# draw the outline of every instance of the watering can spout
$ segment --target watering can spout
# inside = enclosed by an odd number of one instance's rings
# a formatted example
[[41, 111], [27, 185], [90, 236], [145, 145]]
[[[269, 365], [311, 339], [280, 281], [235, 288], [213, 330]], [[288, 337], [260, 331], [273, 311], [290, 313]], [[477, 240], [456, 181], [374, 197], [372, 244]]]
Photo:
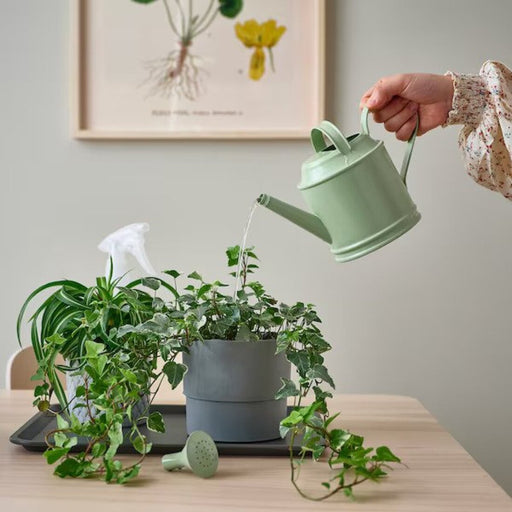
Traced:
[[315, 235], [327, 243], [331, 244], [332, 240], [331, 236], [322, 222], [318, 217], [270, 196], [266, 194], [261, 194], [256, 201], [260, 204], [309, 232]]

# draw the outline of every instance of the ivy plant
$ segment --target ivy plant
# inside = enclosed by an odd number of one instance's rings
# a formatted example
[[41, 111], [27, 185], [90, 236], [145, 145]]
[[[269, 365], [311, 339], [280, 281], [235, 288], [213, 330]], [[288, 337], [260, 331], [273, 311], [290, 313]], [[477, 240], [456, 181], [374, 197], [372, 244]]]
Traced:
[[[301, 496], [316, 501], [324, 500], [341, 491], [352, 498], [354, 487], [368, 480], [378, 481], [386, 476], [391, 463], [400, 463], [400, 459], [386, 446], [380, 446], [375, 449], [364, 445], [364, 438], [345, 429], [333, 427], [333, 423], [340, 413], [332, 414], [328, 406], [328, 400], [332, 395], [328, 388], [334, 389], [335, 385], [324, 364], [323, 354], [331, 348], [322, 336], [316, 324], [320, 321], [312, 305], [304, 305], [300, 303], [289, 309], [290, 323], [291, 327], [278, 334], [277, 352], [285, 352], [288, 359], [297, 370], [298, 384], [289, 379], [282, 379], [283, 383], [275, 398], [292, 397], [294, 402], [290, 415], [282, 420], [280, 430], [283, 437], [290, 435], [289, 447], [291, 476], [292, 483]], [[320, 496], [313, 496], [302, 490], [298, 483], [299, 468], [308, 457], [316, 461], [323, 460], [327, 463], [329, 478], [321, 483], [326, 490]], [[301, 437], [301, 450], [298, 458], [294, 457], [293, 448], [297, 436]], [[310, 404], [303, 405], [304, 399], [311, 395]]]
[[[276, 399], [293, 397], [294, 402], [292, 411], [281, 423], [281, 433], [283, 437], [289, 435], [291, 482], [303, 497], [314, 500], [323, 500], [341, 491], [352, 497], [353, 488], [367, 480], [378, 481], [385, 477], [391, 463], [399, 463], [400, 459], [386, 446], [380, 446], [375, 449], [365, 446], [363, 437], [341, 428], [335, 428], [332, 423], [340, 415], [331, 413], [328, 406], [335, 384], [325, 364], [324, 354], [332, 348], [324, 338], [319, 327], [321, 321], [313, 305], [298, 302], [290, 306], [279, 302], [268, 293], [260, 282], [251, 280], [252, 275], [258, 268], [259, 260], [252, 247], [242, 251], [238, 245], [227, 249], [227, 264], [236, 280], [234, 296], [225, 292], [227, 285], [220, 281], [208, 282], [197, 272], [192, 272], [183, 288], [178, 289], [178, 280], [183, 276], [174, 269], [165, 272], [173, 278], [173, 290], [174, 300], [161, 319], [167, 333], [175, 321], [183, 322], [191, 319], [195, 330], [190, 336], [183, 323], [176, 330], [176, 342], [188, 345], [195, 340], [213, 339], [253, 341], [268, 339], [277, 339], [277, 353], [284, 352], [297, 373], [297, 381], [282, 378], [282, 386], [276, 394]], [[321, 496], [311, 496], [300, 488], [298, 481], [298, 469], [308, 457], [316, 461], [325, 460], [330, 477], [321, 483], [326, 490]], [[299, 458], [294, 456], [294, 446], [296, 438], [302, 438]], [[187, 332], [187, 340], [181, 339], [183, 331]]]
[[[164, 432], [165, 426], [160, 412], [149, 412], [149, 403], [165, 378], [173, 388], [178, 385], [186, 369], [174, 359], [185, 348], [174, 340], [167, 340], [160, 335], [158, 315], [164, 301], [155, 294], [160, 287], [170, 287], [162, 279], [148, 278], [135, 281], [123, 287], [111, 276], [97, 278], [95, 286], [89, 287], [75, 281], [67, 280], [55, 281], [41, 286], [30, 295], [22, 307], [17, 321], [17, 334], [21, 344], [21, 327], [28, 306], [39, 299], [48, 290], [53, 290], [50, 296], [43, 300], [31, 317], [31, 340], [39, 367], [32, 379], [36, 381], [34, 405], [40, 410], [56, 416], [57, 428], [46, 435], [47, 449], [44, 454], [49, 464], [57, 464], [54, 473], [61, 477], [84, 477], [97, 476], [108, 482], [124, 483], [138, 475], [143, 458], [152, 448], [140, 426], [144, 424], [149, 431]], [[124, 438], [130, 442], [133, 448], [140, 456], [136, 461], [123, 464], [116, 456]], [[80, 375], [84, 382], [77, 387], [75, 396], [67, 397], [60, 380], [65, 374]], [[86, 449], [75, 451], [79, 436], [87, 440]], [[54, 394], [58, 400], [61, 408], [50, 408], [50, 400]], [[138, 408], [142, 397], [149, 397], [147, 408]], [[78, 409], [86, 409], [85, 421], [78, 419]], [[66, 364], [56, 364], [57, 354], [64, 356]], [[159, 357], [165, 361], [160, 371], [157, 364]], [[145, 324], [144, 331], [137, 331], [134, 326]], [[123, 433], [123, 424], [128, 424], [130, 428]]]

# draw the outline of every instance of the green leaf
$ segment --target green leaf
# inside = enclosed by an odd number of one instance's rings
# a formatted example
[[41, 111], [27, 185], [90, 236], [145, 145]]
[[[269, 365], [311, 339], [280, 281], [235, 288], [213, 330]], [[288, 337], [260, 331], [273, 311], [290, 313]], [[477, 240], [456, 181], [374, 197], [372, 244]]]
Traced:
[[160, 283], [159, 279], [152, 277], [143, 277], [141, 280], [141, 284], [146, 287], [156, 291], [160, 288]]
[[59, 429], [64, 430], [69, 428], [69, 423], [64, 419], [62, 415], [58, 414], [56, 417], [57, 425]]
[[[138, 329], [132, 325], [128, 324], [124, 325], [123, 325], [116, 329], [117, 328], [112, 328], [110, 331], [110, 336], [115, 336], [118, 340], [128, 334], [135, 333], [133, 332], [138, 332]], [[124, 311], [124, 305], [121, 309], [124, 313], [128, 313], [128, 311]]]
[[160, 311], [164, 308], [165, 304], [165, 303], [162, 299], [158, 297], [154, 297], [152, 303], [152, 308], [156, 310], [156, 311]]
[[61, 345], [67, 340], [58, 333], [54, 333], [54, 334], [46, 338], [46, 341], [50, 343], [58, 345]]
[[353, 491], [351, 487], [346, 487], [348, 488], [343, 489], [343, 491], [346, 497], [353, 499]]
[[143, 4], [149, 4], [154, 2], [158, 0], [132, 0], [133, 2]]
[[159, 349], [160, 355], [163, 361], [167, 361], [168, 358], [171, 352], [171, 348], [170, 345], [166, 344], [163, 344], [159, 346]]
[[321, 353], [325, 352], [331, 349], [331, 348], [330, 344], [325, 341], [319, 334], [315, 333], [308, 335], [307, 340], [308, 344], [312, 346], [315, 350], [316, 352]]
[[345, 443], [351, 439], [352, 435], [350, 432], [340, 429], [334, 429], [329, 432], [329, 445], [333, 450], [338, 451], [345, 445]]
[[46, 459], [48, 464], [53, 464], [58, 460], [64, 456], [69, 452], [70, 448], [56, 447], [58, 448], [51, 448], [46, 450], [43, 454]]
[[211, 284], [203, 284], [199, 289], [197, 293], [197, 298], [199, 299], [203, 297], [207, 292], [211, 290], [212, 286]]
[[34, 396], [46, 396], [48, 393], [48, 384], [46, 383], [42, 385], [37, 385], [34, 389]]
[[293, 427], [302, 423], [304, 419], [302, 414], [301, 412], [297, 410], [293, 410], [287, 417], [282, 420], [281, 419], [280, 425], [284, 427]]
[[100, 376], [102, 375], [108, 361], [108, 359], [107, 355], [103, 354], [101, 355], [100, 355], [95, 363], [95, 368]]
[[354, 470], [356, 475], [359, 475], [365, 478], [371, 478], [372, 476], [372, 471], [363, 466], [357, 466], [359, 467], [355, 467]]
[[372, 459], [379, 462], [396, 462], [400, 463], [401, 461], [402, 460], [392, 453], [390, 449], [386, 446], [381, 446], [376, 449], [376, 454]]
[[285, 427], [287, 426], [280, 425], [279, 430], [280, 433], [280, 437], [284, 439], [287, 435], [290, 430], [290, 427]]
[[235, 339], [237, 341], [249, 341], [251, 338], [251, 333], [252, 335], [250, 328], [244, 323], [243, 323], [239, 325]]
[[35, 381], [44, 380], [44, 373], [43, 369], [39, 367], [35, 373], [31, 376], [30, 381]]
[[80, 397], [85, 396], [86, 392], [85, 386], [84, 385], [80, 385], [76, 387], [75, 397], [79, 398]]
[[108, 432], [108, 436], [110, 440], [111, 444], [108, 451], [113, 454], [117, 449], [118, 446], [122, 444], [123, 438], [122, 428], [122, 424], [119, 420], [119, 422], [114, 422], [110, 428]]
[[171, 385], [172, 389], [176, 388], [182, 380], [188, 368], [184, 365], [173, 361], [168, 361], [163, 367], [163, 371], [167, 377], [168, 380]]
[[162, 272], [168, 275], [169, 275], [175, 279], [177, 279], [180, 275], [181, 277], [181, 273], [176, 270], [165, 270]]
[[132, 442], [133, 446], [136, 451], [142, 454], [146, 454], [149, 453], [152, 447], [152, 443], [148, 443], [146, 437], [141, 435], [140, 435], [133, 439]]
[[237, 246], [228, 247], [227, 251], [226, 249], [226, 253], [228, 260], [228, 267], [232, 267], [236, 265], [238, 265], [240, 250], [240, 245], [235, 245]]
[[56, 298], [63, 303], [72, 308], [75, 308], [79, 310], [82, 310], [86, 308], [85, 304], [80, 300], [75, 299], [72, 293], [69, 293], [64, 287], [58, 291], [56, 295]]
[[276, 350], [276, 354], [278, 354], [287, 350], [291, 342], [291, 340], [286, 336], [281, 333], [278, 336]]
[[105, 347], [105, 345], [101, 343], [97, 343], [91, 340], [87, 339], [85, 343], [86, 354], [88, 358], [97, 358], [100, 353], [104, 351]]
[[332, 388], [336, 388], [333, 380], [328, 373], [327, 369], [325, 366], [317, 364], [312, 368], [307, 371], [306, 375], [309, 379], [313, 380], [318, 379], [323, 381], [330, 385]]
[[117, 477], [116, 482], [120, 484], [123, 484], [136, 477], [139, 473], [141, 465], [137, 464], [130, 469], [126, 471], [121, 472]]
[[387, 476], [387, 472], [383, 470], [380, 466], [375, 466], [371, 471], [371, 477], [370, 475], [371, 480], [376, 481]]
[[203, 282], [203, 278], [195, 271], [193, 272], [187, 276], [188, 278], [201, 281], [202, 282]]
[[299, 352], [291, 352], [286, 355], [287, 359], [295, 366], [298, 372], [301, 377], [306, 377], [311, 378], [308, 373], [310, 369], [310, 361], [308, 353], [297, 351]]
[[295, 396], [299, 395], [299, 391], [296, 386], [296, 385], [292, 380], [285, 378], [281, 378], [282, 385], [277, 392], [274, 399], [278, 400], [282, 398], [286, 398], [291, 396]]
[[74, 458], [66, 458], [60, 465], [55, 468], [54, 474], [62, 478], [68, 476], [75, 477], [80, 476], [83, 470], [83, 466], [79, 461]]
[[96, 458], [99, 457], [103, 456], [103, 455], [106, 451], [107, 447], [104, 443], [96, 442], [93, 446], [92, 450], [91, 451], [92, 456]]
[[144, 454], [145, 452], [145, 445], [144, 440], [141, 436], [137, 436], [136, 438], [131, 441], [134, 448], [138, 453]]
[[337, 413], [336, 413], [332, 416], [326, 419], [324, 423], [324, 428], [327, 428], [340, 414], [340, 412], [339, 412]]
[[312, 456], [314, 460], [318, 461], [323, 454], [325, 450], [325, 447], [321, 445], [316, 445], [312, 450]]
[[265, 290], [262, 284], [258, 282], [251, 282], [247, 284], [247, 287], [251, 289], [255, 294], [258, 298], [263, 296], [265, 292]]
[[325, 401], [326, 398], [331, 398], [333, 397], [332, 393], [323, 390], [319, 387], [314, 385], [313, 390], [315, 394], [315, 400], [318, 401]]
[[64, 433], [60, 432], [56, 432], [53, 437], [54, 437], [54, 442], [55, 446], [60, 447], [66, 447], [69, 439]]
[[[127, 287], [123, 287], [119, 286], [118, 288], [125, 296], [125, 298], [137, 299], [138, 295], [137, 291]], [[142, 284], [142, 278], [140, 281], [141, 281]]]
[[134, 384], [137, 383], [137, 377], [134, 372], [131, 371], [126, 369], [120, 368], [120, 371], [125, 379], [129, 382]]
[[299, 411], [303, 418], [303, 422], [308, 422], [315, 414], [319, 407], [320, 407], [321, 403], [315, 402], [314, 401], [311, 405], [304, 407], [300, 408]]
[[151, 413], [147, 419], [147, 428], [152, 431], [161, 433], [165, 433], [165, 425], [162, 414], [157, 411]]

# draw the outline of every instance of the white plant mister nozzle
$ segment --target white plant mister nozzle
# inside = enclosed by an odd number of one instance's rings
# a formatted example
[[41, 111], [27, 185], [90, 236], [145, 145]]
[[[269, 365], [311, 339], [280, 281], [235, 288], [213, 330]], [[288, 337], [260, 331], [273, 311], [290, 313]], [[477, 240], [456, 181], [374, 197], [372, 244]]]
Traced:
[[103, 239], [98, 246], [100, 250], [109, 254], [109, 257], [106, 264], [106, 277], [110, 272], [110, 259], [112, 259], [112, 276], [114, 280], [125, 276], [133, 268], [130, 268], [127, 256], [130, 255], [134, 257], [144, 272], [150, 275], [156, 275], [156, 271], [148, 259], [145, 249], [145, 241], [144, 234], [150, 229], [148, 223], [135, 223], [123, 227], [110, 234]]

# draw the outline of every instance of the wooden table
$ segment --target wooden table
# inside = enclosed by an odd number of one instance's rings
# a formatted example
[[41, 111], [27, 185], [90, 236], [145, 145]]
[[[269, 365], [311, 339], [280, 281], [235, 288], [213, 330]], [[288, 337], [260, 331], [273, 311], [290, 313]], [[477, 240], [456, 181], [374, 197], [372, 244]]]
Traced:
[[[217, 474], [212, 479], [202, 480], [187, 471], [169, 473], [161, 469], [160, 456], [150, 456], [145, 460], [139, 478], [125, 486], [109, 485], [99, 481], [63, 479], [54, 476], [40, 453], [29, 452], [8, 442], [8, 437], [33, 414], [31, 392], [0, 390], [0, 509], [5, 512], [28, 511], [67, 511], [77, 512], [174, 510], [179, 512], [198, 511], [301, 511], [336, 510], [366, 512], [477, 512], [512, 511], [512, 500], [450, 435], [446, 432], [417, 400], [402, 396], [370, 395], [340, 395], [331, 401], [331, 411], [342, 410], [342, 426], [365, 436], [369, 446], [388, 445], [408, 466], [399, 466], [381, 483], [365, 483], [355, 489], [356, 501], [350, 501], [341, 494], [319, 504], [300, 497], [290, 483], [289, 462], [286, 457], [221, 457]], [[302, 470], [301, 479], [310, 491], [321, 493], [320, 483], [326, 476], [324, 464], [312, 463]], [[162, 395], [158, 401], [162, 403], [181, 402], [181, 395]]]

